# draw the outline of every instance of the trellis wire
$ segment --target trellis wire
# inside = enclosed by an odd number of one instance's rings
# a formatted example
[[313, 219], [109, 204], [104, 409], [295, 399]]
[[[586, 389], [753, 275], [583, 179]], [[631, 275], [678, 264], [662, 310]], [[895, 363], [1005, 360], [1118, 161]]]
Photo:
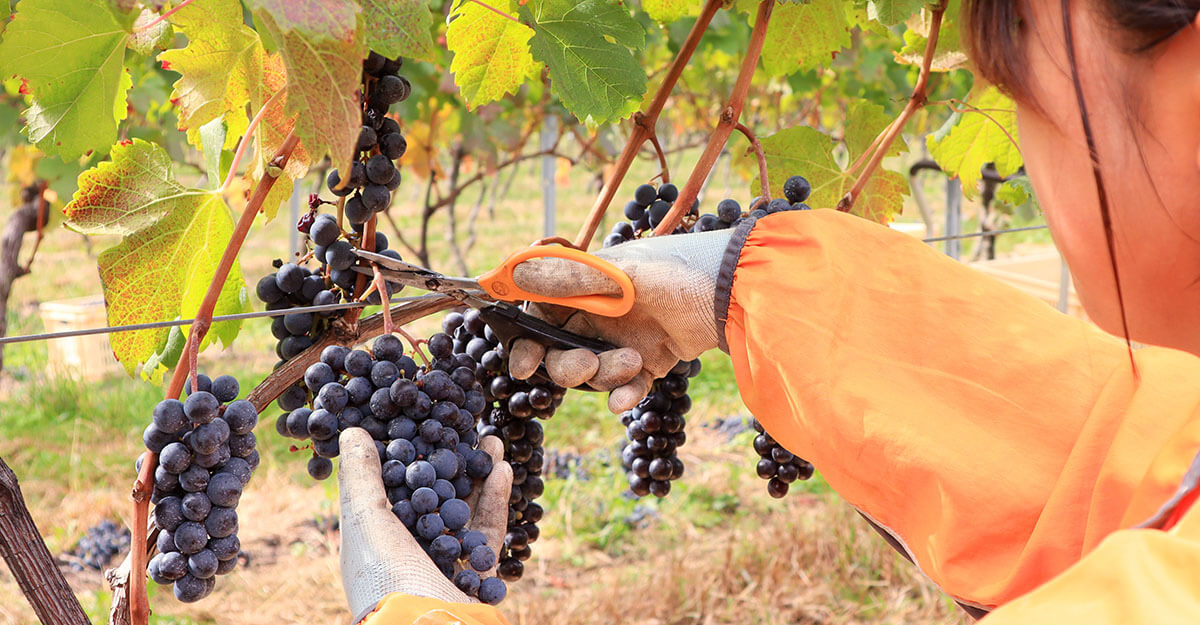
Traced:
[[[0, 345], [89, 335], [113, 333], [189, 325], [196, 321], [192, 319], [187, 319], [85, 329], [16, 336], [0, 337]], [[280, 316], [295, 313], [335, 311], [372, 305], [364, 302], [348, 302], [346, 303], [301, 307], [269, 311], [263, 311], [216, 316], [212, 317], [212, 322], [229, 321]], [[970, 238], [1044, 229], [1046, 225], [1024, 227], [928, 238], [922, 240], [926, 243], [937, 242], [954, 239]], [[419, 300], [429, 296], [411, 296], [390, 299], [393, 304]]]

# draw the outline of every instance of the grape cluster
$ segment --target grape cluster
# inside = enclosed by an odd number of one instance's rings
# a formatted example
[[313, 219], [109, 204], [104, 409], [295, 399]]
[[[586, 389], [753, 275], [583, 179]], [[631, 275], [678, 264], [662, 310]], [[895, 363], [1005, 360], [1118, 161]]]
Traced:
[[189, 381], [186, 400], [166, 399], [155, 406], [152, 423], [144, 431], [143, 439], [147, 449], [158, 454], [153, 495], [155, 523], [160, 530], [157, 539], [158, 554], [149, 561], [148, 574], [159, 584], [174, 584], [174, 594], [180, 601], [193, 602], [206, 597], [213, 589], [216, 575], [226, 574], [235, 569], [240, 548], [237, 507], [244, 488], [260, 461], [253, 430], [258, 420], [258, 412], [250, 401], [237, 399], [240, 385], [232, 376], [225, 375], [212, 379], [199, 374], [194, 393]]
[[661, 498], [670, 492], [671, 482], [684, 474], [684, 465], [677, 455], [677, 449], [686, 443], [685, 422], [685, 414], [690, 410], [692, 402], [688, 393], [688, 378], [699, 374], [701, 367], [699, 359], [690, 361], [681, 361], [665, 376], [655, 381], [649, 394], [633, 409], [622, 414], [621, 423], [626, 426], [627, 444], [622, 451], [622, 464], [626, 471], [631, 492], [639, 497], [651, 494]]
[[[610, 247], [637, 238], [658, 224], [666, 215], [679, 192], [675, 185], [667, 183], [656, 188], [648, 184], [640, 185], [635, 191], [635, 199], [627, 203], [624, 212], [628, 222], [618, 222], [603, 242], [603, 247]], [[752, 200], [750, 216], [755, 218], [787, 210], [809, 210], [809, 206], [804, 203], [811, 193], [811, 184], [802, 176], [792, 176], [785, 181], [784, 188], [785, 198], [767, 199], [757, 197]], [[683, 222], [688, 223], [688, 217], [694, 217], [689, 229], [682, 225], [671, 234], [687, 232], [703, 232], [730, 228], [738, 224], [743, 218], [743, 209], [737, 201], [727, 197], [719, 202], [715, 213], [698, 214], [697, 204]]]
[[789, 452], [768, 434], [757, 420], [753, 418], [752, 425], [758, 434], [753, 440], [753, 446], [760, 459], [755, 467], [759, 477], [768, 480], [767, 491], [773, 498], [781, 498], [786, 495], [792, 482], [799, 480], [808, 480], [814, 473], [813, 465]]
[[373, 437], [381, 462], [382, 478], [393, 513], [412, 533], [441, 571], [463, 592], [491, 605], [500, 602], [508, 590], [501, 579], [479, 577], [496, 566], [497, 556], [481, 532], [465, 528], [472, 514], [465, 500], [477, 483], [492, 473], [492, 457], [478, 447], [477, 420], [486, 407], [485, 395], [475, 376], [476, 360], [464, 354], [452, 355], [452, 339], [441, 333], [431, 336], [427, 344], [435, 359], [427, 366], [420, 366], [404, 352], [402, 341], [393, 335], [379, 336], [368, 350], [331, 346], [324, 348], [320, 359], [305, 371], [303, 385], [311, 397], [310, 404], [280, 415], [275, 426], [280, 435], [310, 441], [314, 452], [308, 463], [308, 473], [317, 480], [329, 478], [333, 469], [330, 459], [339, 455], [338, 435], [349, 427], [361, 427]]
[[456, 358], [463, 355], [477, 360], [476, 378], [483, 388], [488, 405], [478, 429], [480, 435], [496, 435], [504, 444], [504, 458], [513, 469], [513, 483], [509, 501], [508, 526], [497, 569], [498, 576], [509, 581], [520, 579], [524, 570], [524, 563], [532, 554], [531, 545], [541, 535], [537, 524], [543, 516], [543, 507], [534, 501], [544, 493], [543, 471], [545, 462], [544, 431], [540, 421], [551, 418], [562, 400], [566, 390], [551, 383], [515, 379], [508, 375], [507, 354], [494, 333], [480, 317], [477, 310], [471, 309], [463, 313], [450, 313], [443, 320], [443, 330], [448, 338], [452, 337], [452, 350]]
[[401, 59], [390, 60], [372, 51], [363, 63], [363, 95], [362, 125], [355, 147], [355, 158], [349, 175], [343, 180], [343, 173], [335, 169], [328, 174], [327, 187], [336, 196], [348, 198], [344, 206], [344, 214], [352, 226], [362, 226], [374, 215], [387, 209], [391, 203], [391, 194], [401, 183], [401, 175], [393, 162], [405, 153], [407, 144], [398, 123], [386, 115], [391, 105], [404, 101], [411, 93], [411, 85], [407, 79], [397, 74], [401, 66]]
[[113, 557], [129, 548], [131, 537], [129, 529], [107, 519], [88, 529], [86, 533], [70, 551], [65, 554], [69, 559], [69, 566], [76, 571], [82, 571], [85, 567], [96, 570], [101, 570], [107, 567]]

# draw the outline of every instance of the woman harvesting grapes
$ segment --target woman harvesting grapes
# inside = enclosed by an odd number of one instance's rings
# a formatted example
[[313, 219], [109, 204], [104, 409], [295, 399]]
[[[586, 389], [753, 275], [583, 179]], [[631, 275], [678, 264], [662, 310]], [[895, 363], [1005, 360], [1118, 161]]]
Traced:
[[[610, 409], [626, 410], [677, 362], [718, 347], [731, 354], [744, 402], [776, 440], [817, 467], [833, 487], [900, 550], [970, 613], [993, 623], [1121, 623], [1200, 622], [1196, 572], [1200, 557], [1200, 511], [1194, 505], [1200, 480], [1200, 287], [1200, 2], [1193, 0], [972, 0], [963, 4], [975, 66], [1016, 98], [1026, 166], [1056, 241], [1072, 270], [1083, 306], [1105, 333], [965, 268], [918, 242], [866, 221], [828, 210], [774, 213], [733, 230], [645, 239], [598, 252], [633, 277], [639, 298], [632, 313], [617, 321], [542, 306], [540, 315], [569, 329], [622, 347], [620, 357], [551, 359], [550, 375], [563, 382], [592, 371], [591, 384], [611, 391]], [[473, 604], [427, 565], [414, 541], [406, 540], [381, 553], [369, 575], [350, 548], [342, 557], [352, 611], [371, 622], [434, 622], [497, 623], [505, 620], [494, 608]], [[608, 280], [578, 265], [541, 261], [522, 265], [516, 277], [526, 290], [557, 294], [611, 293]], [[356, 524], [377, 501], [344, 495], [347, 532], [384, 533], [394, 518]], [[529, 377], [546, 354], [528, 341], [513, 347], [512, 376]], [[372, 454], [347, 455], [342, 481]], [[1133, 352], [1125, 340], [1148, 345]]]

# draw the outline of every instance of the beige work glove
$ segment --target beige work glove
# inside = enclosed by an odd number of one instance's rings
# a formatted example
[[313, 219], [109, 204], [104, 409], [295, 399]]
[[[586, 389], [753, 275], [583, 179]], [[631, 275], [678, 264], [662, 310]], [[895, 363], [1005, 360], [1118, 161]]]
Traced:
[[[351, 613], [357, 623], [389, 594], [396, 592], [460, 603], [476, 603], [476, 599], [468, 597], [443, 575], [409, 531], [394, 515], [387, 500], [381, 476], [381, 465], [374, 441], [364, 429], [355, 427], [345, 430], [339, 437], [340, 455], [339, 482], [341, 515], [340, 536], [340, 554], [342, 581]], [[479, 444], [493, 459], [493, 471], [467, 498], [473, 517], [466, 527], [483, 532], [495, 553], [499, 554], [506, 531], [512, 476], [511, 466], [503, 460], [503, 445], [497, 437], [487, 436]]]
[[[548, 350], [532, 340], [520, 339], [513, 343], [509, 360], [510, 375], [523, 380], [534, 374], [543, 359], [551, 379], [568, 389], [585, 383], [598, 390], [611, 391], [608, 408], [615, 413], [630, 409], [649, 392], [653, 380], [665, 375], [681, 360], [690, 360], [719, 345], [714, 309], [716, 278], [733, 229], [655, 237], [626, 242], [594, 253], [624, 271], [633, 281], [636, 299], [632, 310], [624, 316], [611, 318], [559, 306], [531, 303], [530, 313], [579, 335], [601, 339], [619, 348], [597, 356], [587, 349]], [[616, 283], [599, 272], [581, 264], [561, 259], [550, 258], [526, 261], [515, 268], [513, 279], [523, 290], [549, 296], [572, 296], [592, 294], [618, 295], [620, 290]]]

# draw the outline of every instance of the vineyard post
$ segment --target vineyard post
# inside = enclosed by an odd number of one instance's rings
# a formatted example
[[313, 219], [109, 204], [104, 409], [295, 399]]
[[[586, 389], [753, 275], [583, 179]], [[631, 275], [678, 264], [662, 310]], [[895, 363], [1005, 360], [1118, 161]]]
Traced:
[[675, 85], [698, 45], [700, 39], [723, 2], [719, 0], [708, 0], [675, 58], [646, 112], [634, 114], [634, 127], [622, 153], [614, 165], [612, 175], [603, 187], [586, 220], [574, 242], [576, 248], [586, 250], [606, 210], [644, 142], [655, 135], [656, 122]]
[[655, 229], [655, 235], [670, 234], [691, 208], [698, 195], [700, 189], [737, 125], [765, 40], [766, 32], [775, 2], [771, 0], [762, 0], [759, 5], [749, 45], [728, 103], [721, 112], [720, 119], [701, 156], [671, 209]]
[[[274, 168], [283, 168], [299, 141], [293, 132], [289, 134], [271, 160], [267, 172], [259, 182], [238, 221], [199, 309], [165, 393], [167, 399], [178, 398], [190, 373], [195, 381], [196, 354], [200, 344], [209, 329], [217, 301], [253, 222], [277, 178], [269, 172]], [[154, 471], [157, 465], [157, 454], [147, 451], [142, 456], [142, 467], [134, 483], [131, 496], [134, 502], [131, 544], [135, 546], [146, 544], [149, 501], [154, 485]], [[131, 575], [127, 586], [130, 622], [134, 625], [147, 625], [149, 615], [149, 606], [146, 591], [146, 550], [134, 548], [131, 553]]]

